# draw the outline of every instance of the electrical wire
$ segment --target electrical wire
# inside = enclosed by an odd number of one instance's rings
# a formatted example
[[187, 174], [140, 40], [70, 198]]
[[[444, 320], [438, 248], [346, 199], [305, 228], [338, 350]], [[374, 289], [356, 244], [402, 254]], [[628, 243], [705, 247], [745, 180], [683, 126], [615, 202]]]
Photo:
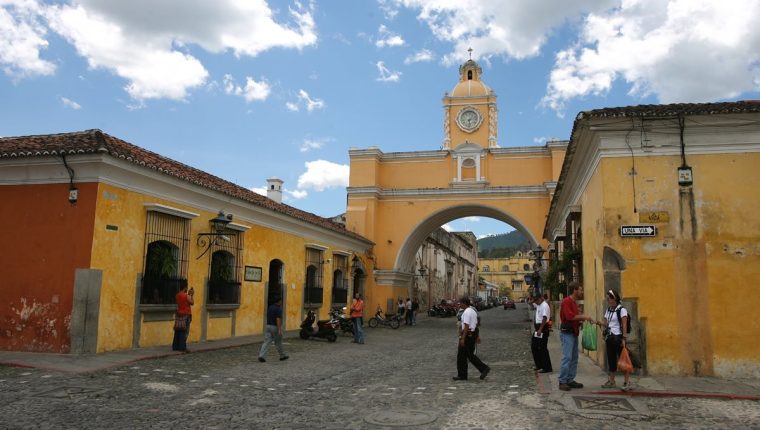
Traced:
[[[633, 202], [633, 212], [637, 214], [636, 198], [636, 194], [635, 179], [636, 175], [635, 164], [635, 158], [634, 153], [629, 141], [630, 136], [632, 132], [636, 129], [635, 118], [631, 116], [631, 126], [626, 134], [625, 138], [625, 142], [631, 154], [631, 160], [632, 164], [631, 173], [632, 184]], [[643, 123], [642, 126], [643, 129]]]

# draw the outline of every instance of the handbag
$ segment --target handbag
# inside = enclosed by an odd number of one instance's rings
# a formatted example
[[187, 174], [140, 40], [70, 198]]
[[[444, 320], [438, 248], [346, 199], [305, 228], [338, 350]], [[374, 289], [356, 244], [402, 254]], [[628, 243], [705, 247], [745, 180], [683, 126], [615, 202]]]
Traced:
[[585, 323], [583, 328], [582, 339], [582, 347], [589, 351], [596, 351], [597, 347], [597, 338], [595, 326], [589, 323]]
[[174, 325], [174, 327], [173, 327], [175, 331], [185, 331], [187, 328], [187, 315], [175, 314]]
[[617, 370], [624, 373], [632, 373], [633, 367], [629, 354], [628, 347], [623, 347], [617, 362]]

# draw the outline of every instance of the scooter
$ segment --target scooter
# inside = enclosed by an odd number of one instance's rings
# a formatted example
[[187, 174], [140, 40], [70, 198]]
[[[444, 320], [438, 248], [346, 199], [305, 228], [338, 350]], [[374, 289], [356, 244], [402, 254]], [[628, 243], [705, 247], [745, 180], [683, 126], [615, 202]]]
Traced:
[[339, 321], [333, 318], [329, 320], [324, 320], [316, 321], [317, 325], [316, 330], [313, 326], [316, 319], [315, 312], [310, 310], [301, 325], [301, 329], [299, 333], [300, 338], [305, 340], [312, 337], [325, 338], [330, 342], [335, 342], [337, 338], [336, 330], [339, 326]]

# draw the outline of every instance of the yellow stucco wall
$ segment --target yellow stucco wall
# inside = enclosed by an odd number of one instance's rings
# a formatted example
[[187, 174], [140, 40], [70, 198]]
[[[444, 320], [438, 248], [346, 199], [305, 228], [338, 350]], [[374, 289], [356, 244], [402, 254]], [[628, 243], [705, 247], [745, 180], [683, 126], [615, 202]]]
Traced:
[[[524, 268], [526, 264], [530, 269], [533, 262], [527, 256], [519, 257], [515, 256], [510, 258], [496, 258], [478, 259], [478, 272], [479, 276], [490, 282], [499, 285], [500, 289], [499, 295], [503, 295], [503, 289], [508, 290], [508, 296], [513, 299], [527, 298], [529, 286], [524, 280], [525, 275], [533, 273], [533, 269], [525, 270]], [[513, 290], [512, 285], [513, 280], [521, 281], [521, 288]], [[503, 270], [506, 265], [508, 270]], [[485, 271], [487, 265], [489, 270]]]
[[[687, 158], [694, 171], [693, 201], [687, 187], [680, 193], [675, 174], [681, 158], [675, 156], [637, 157], [636, 162], [636, 214], [633, 210], [634, 199], [630, 176], [631, 160], [622, 158], [604, 158], [582, 196], [584, 275], [587, 311], [597, 318], [602, 317], [604, 288], [603, 255], [605, 245], [611, 247], [625, 259], [627, 266], [621, 277], [623, 298], [638, 298], [639, 316], [646, 325], [648, 371], [657, 374], [760, 375], [760, 344], [747, 341], [747, 336], [760, 331], [757, 319], [751, 317], [760, 304], [753, 284], [760, 274], [760, 200], [758, 194], [760, 154], [746, 154], [692, 155]], [[670, 221], [657, 223], [657, 236], [652, 238], [621, 238], [618, 233], [620, 225], [648, 223], [639, 221], [639, 213], [668, 211]], [[696, 228], [692, 233], [692, 214]]]
[[[156, 203], [199, 214], [191, 223], [188, 266], [188, 284], [194, 288], [196, 303], [193, 307], [193, 318], [189, 342], [199, 341], [201, 334], [201, 324], [204, 313], [205, 280], [208, 275], [210, 260], [207, 256], [195, 260], [203, 250], [194, 242], [198, 234], [209, 230], [208, 220], [215, 217], [216, 213], [182, 205], [170, 200], [158, 198], [100, 183], [96, 213], [91, 267], [103, 271], [97, 352], [131, 348], [132, 344], [136, 297], [140, 285], [138, 276], [143, 270], [146, 212], [145, 203]], [[306, 245], [318, 242], [313, 239], [256, 225], [249, 225], [250, 229], [244, 233], [243, 266], [258, 266], [262, 268], [262, 282], [243, 281], [241, 286], [240, 305], [236, 312], [234, 332], [236, 336], [261, 334], [265, 321], [266, 283], [269, 278], [269, 262], [277, 258], [284, 263], [284, 281], [287, 290], [284, 303], [286, 330], [299, 328], [303, 314], [303, 289], [305, 277]], [[143, 322], [140, 328], [139, 346], [166, 345], [171, 343], [173, 334], [171, 321]], [[230, 337], [232, 333], [232, 318], [207, 318], [206, 340]], [[326, 317], [330, 307], [333, 277], [333, 265], [328, 263], [323, 265], [322, 284], [324, 291], [323, 303], [319, 311], [320, 318]], [[349, 252], [330, 243], [317, 243], [328, 248], [322, 252], [325, 259], [333, 259], [333, 251]], [[106, 224], [119, 227], [117, 231], [106, 230]]]

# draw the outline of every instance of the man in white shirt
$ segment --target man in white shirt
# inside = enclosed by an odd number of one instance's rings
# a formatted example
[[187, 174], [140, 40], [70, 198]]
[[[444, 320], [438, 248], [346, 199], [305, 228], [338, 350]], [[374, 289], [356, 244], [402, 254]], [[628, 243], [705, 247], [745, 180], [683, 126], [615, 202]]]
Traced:
[[551, 318], [549, 304], [545, 301], [543, 296], [539, 295], [534, 298], [536, 309], [534, 325], [534, 331], [531, 340], [531, 349], [535, 365], [535, 370], [541, 373], [548, 373], [552, 372], [552, 365], [548, 350], [548, 346], [549, 328], [548, 323]]
[[471, 306], [470, 298], [465, 297], [460, 300], [460, 306], [464, 307], [464, 311], [461, 317], [462, 329], [459, 336], [457, 358], [457, 376], [453, 377], [453, 380], [468, 380], [468, 359], [480, 372], [480, 379], [485, 379], [490, 371], [490, 367], [483, 363], [475, 354], [475, 347], [478, 337], [478, 316], [476, 311]]

